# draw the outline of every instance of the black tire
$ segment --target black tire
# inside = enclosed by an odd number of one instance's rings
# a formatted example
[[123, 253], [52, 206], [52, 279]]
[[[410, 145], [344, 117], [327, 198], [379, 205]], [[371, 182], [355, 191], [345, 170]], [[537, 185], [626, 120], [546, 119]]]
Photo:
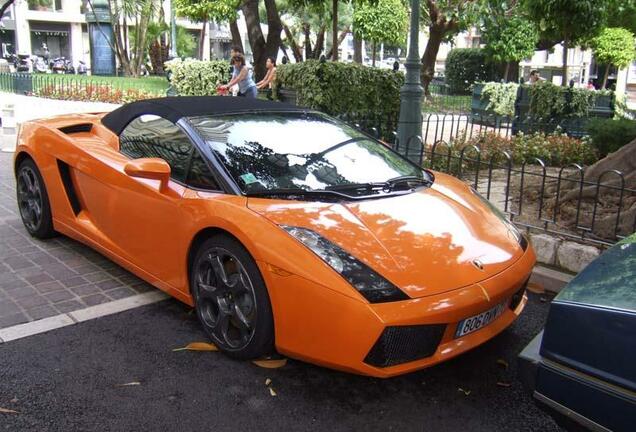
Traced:
[[45, 239], [53, 237], [57, 234], [54, 230], [51, 209], [46, 186], [38, 168], [32, 159], [26, 159], [20, 163], [16, 173], [16, 191], [18, 206], [24, 226], [31, 236], [41, 239]]
[[242, 360], [254, 359], [271, 354], [274, 350], [274, 324], [268, 292], [257, 265], [247, 250], [233, 237], [222, 235], [215, 235], [204, 241], [197, 251], [190, 272], [190, 288], [195, 301], [197, 315], [206, 333], [221, 351], [234, 358]]

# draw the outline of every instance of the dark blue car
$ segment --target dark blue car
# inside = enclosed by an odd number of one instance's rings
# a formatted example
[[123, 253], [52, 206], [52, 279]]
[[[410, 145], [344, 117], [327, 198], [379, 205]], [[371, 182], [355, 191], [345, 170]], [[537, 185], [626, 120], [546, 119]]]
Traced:
[[636, 233], [601, 255], [566, 286], [552, 302], [545, 327], [520, 354], [520, 378], [531, 390], [536, 401], [562, 425], [571, 430], [616, 431], [636, 431]]

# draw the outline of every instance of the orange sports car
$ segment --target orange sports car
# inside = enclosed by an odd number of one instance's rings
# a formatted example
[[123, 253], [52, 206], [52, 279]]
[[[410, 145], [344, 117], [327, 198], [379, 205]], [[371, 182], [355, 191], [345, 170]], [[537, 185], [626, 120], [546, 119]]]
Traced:
[[525, 237], [477, 192], [451, 176], [422, 169], [372, 137], [319, 112], [280, 103], [240, 98], [206, 97], [176, 97], [133, 102], [106, 114], [67, 115], [22, 124], [14, 160], [19, 208], [26, 230], [35, 237], [46, 238], [60, 232], [92, 247], [168, 294], [194, 307], [207, 334], [222, 351], [237, 359], [255, 358], [275, 352], [328, 367], [379, 377], [388, 377], [424, 368], [461, 354], [497, 335], [517, 318], [526, 304], [525, 288], [536, 258]]

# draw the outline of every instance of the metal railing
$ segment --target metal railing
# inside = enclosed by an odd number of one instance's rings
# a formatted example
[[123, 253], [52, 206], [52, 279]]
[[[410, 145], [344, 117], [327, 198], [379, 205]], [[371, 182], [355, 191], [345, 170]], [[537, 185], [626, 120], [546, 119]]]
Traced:
[[112, 78], [67, 74], [44, 74], [19, 72], [17, 73], [0, 73], [0, 91], [25, 95], [31, 95], [56, 99], [111, 102], [119, 103], [145, 97], [165, 95], [165, 90], [159, 89], [150, 89], [141, 83], [136, 83], [131, 79]]

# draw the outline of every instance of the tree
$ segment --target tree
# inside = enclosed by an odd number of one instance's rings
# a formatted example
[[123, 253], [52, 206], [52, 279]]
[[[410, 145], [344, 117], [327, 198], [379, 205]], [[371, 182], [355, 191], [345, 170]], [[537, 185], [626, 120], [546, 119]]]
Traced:
[[518, 62], [533, 55], [538, 39], [538, 33], [535, 24], [519, 16], [491, 16], [490, 20], [487, 17], [484, 21], [484, 28], [482, 34], [482, 38], [486, 45], [485, 48], [487, 55], [496, 62], [505, 64], [504, 80], [508, 81], [511, 62]]
[[609, 12], [608, 11], [607, 27], [619, 27], [624, 28], [636, 34], [636, 0], [610, 0], [608, 8]]
[[482, 0], [421, 0], [422, 23], [428, 27], [429, 33], [429, 38], [422, 59], [421, 81], [425, 91], [425, 96], [430, 96], [429, 85], [434, 76], [436, 61], [440, 46], [443, 41], [450, 39], [457, 34], [476, 22], [479, 16], [479, 12], [483, 4]]
[[563, 46], [563, 78], [562, 85], [566, 86], [568, 82], [568, 67], [567, 56], [569, 48], [580, 42], [588, 40], [597, 35], [604, 25], [607, 19], [607, 9], [611, 0], [526, 0], [525, 4], [529, 16], [538, 26], [543, 38], [561, 41]]
[[199, 43], [198, 57], [202, 60], [206, 33], [206, 29], [210, 20], [221, 22], [228, 22], [235, 21], [237, 16], [238, 0], [174, 0], [176, 13], [193, 21], [202, 23], [202, 26]]
[[634, 41], [634, 34], [628, 30], [623, 28], [605, 28], [600, 34], [593, 39], [591, 43], [594, 55], [598, 63], [606, 65], [605, 73], [602, 86], [603, 90], [606, 87], [611, 64], [619, 69], [627, 67], [636, 57], [636, 51]]
[[353, 22], [354, 34], [362, 39], [372, 42], [373, 46], [373, 64], [375, 67], [376, 53], [376, 43], [386, 43], [398, 45], [404, 45], [406, 41], [406, 37], [408, 28], [408, 14], [406, 9], [401, 0], [379, 0], [376, 4], [366, 3], [357, 4], [354, 9]]
[[265, 75], [266, 71], [265, 64], [268, 57], [272, 57], [276, 58], [281, 45], [281, 33], [283, 29], [282, 24], [275, 0], [264, 0], [266, 17], [268, 26], [268, 33], [266, 39], [261, 28], [261, 21], [258, 8], [259, 0], [243, 0], [241, 4], [241, 9], [244, 15], [248, 32], [248, 37], [254, 59], [254, 71], [256, 80], [261, 80]]

